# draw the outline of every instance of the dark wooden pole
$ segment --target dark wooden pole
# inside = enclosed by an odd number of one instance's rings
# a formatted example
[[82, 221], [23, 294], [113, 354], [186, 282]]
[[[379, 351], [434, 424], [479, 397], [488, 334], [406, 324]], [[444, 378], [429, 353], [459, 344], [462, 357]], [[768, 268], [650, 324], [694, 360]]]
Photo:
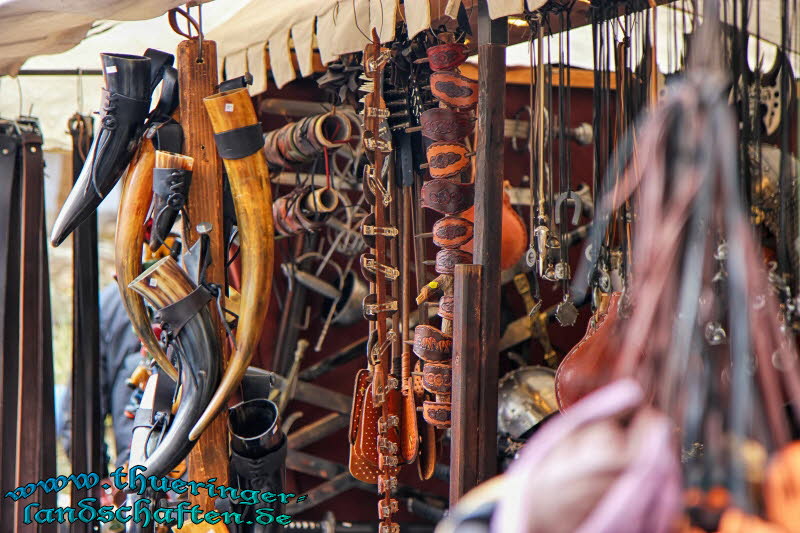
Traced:
[[[198, 40], [185, 40], [178, 45], [177, 52], [180, 92], [180, 119], [185, 135], [184, 153], [194, 158], [193, 176], [187, 206], [192, 224], [208, 223], [213, 227], [210, 235], [212, 262], [206, 273], [208, 281], [224, 286], [225, 280], [225, 263], [222, 212], [223, 191], [222, 164], [217, 154], [212, 127], [202, 100], [216, 92], [217, 78], [217, 54], [215, 42], [204, 40], [202, 44], [202, 57]], [[216, 485], [228, 485], [228, 445], [227, 410], [223, 410], [217, 418], [202, 435], [187, 460], [189, 479], [201, 481], [216, 477]], [[214, 307], [212, 313], [223, 350], [226, 360], [229, 352], [224, 329]], [[204, 511], [214, 510], [213, 501], [209, 498], [197, 502], [193, 497], [191, 502], [199, 504]], [[191, 242], [186, 244], [186, 249], [198, 239], [196, 228], [192, 227], [188, 233]]]
[[477, 481], [481, 482], [495, 475], [497, 466], [497, 418], [498, 364], [497, 347], [499, 338], [500, 268], [501, 239], [497, 238], [502, 232], [503, 158], [505, 104], [505, 51], [508, 40], [507, 19], [490, 20], [487, 0], [480, 0], [478, 7], [478, 36], [479, 94], [476, 153], [474, 262], [482, 267], [480, 299], [480, 337], [482, 341], [480, 348], [480, 385], [470, 393], [479, 395], [478, 426], [480, 430], [477, 434], [478, 448]]
[[475, 414], [480, 411], [479, 401], [481, 352], [480, 331], [479, 327], [481, 319], [479, 307], [475, 304], [480, 301], [481, 289], [481, 265], [462, 265], [455, 266], [454, 285], [454, 313], [452, 411], [451, 447], [450, 462], [450, 507], [454, 506], [461, 497], [478, 483], [478, 467], [480, 460], [478, 441], [475, 437], [483, 431]]

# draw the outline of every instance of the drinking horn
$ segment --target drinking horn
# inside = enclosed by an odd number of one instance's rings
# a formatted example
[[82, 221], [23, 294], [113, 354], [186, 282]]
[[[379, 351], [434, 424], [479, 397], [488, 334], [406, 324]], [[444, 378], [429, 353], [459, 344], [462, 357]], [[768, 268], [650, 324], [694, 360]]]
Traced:
[[[105, 85], [101, 106], [99, 131], [95, 136], [80, 174], [54, 224], [51, 236], [52, 246], [58, 246], [93, 212], [122, 176], [125, 169], [133, 158], [143, 132], [150, 107], [152, 92], [164, 76], [164, 72], [170, 68], [174, 58], [171, 54], [149, 49], [144, 56], [106, 53], [101, 54]], [[162, 98], [157, 109], [159, 113], [169, 114], [176, 102], [162, 103], [174, 93], [174, 83], [167, 88], [162, 88]]]
[[152, 178], [155, 159], [155, 151], [152, 141], [146, 138], [141, 144], [125, 176], [119, 205], [115, 236], [115, 266], [121, 297], [135, 332], [147, 350], [162, 369], [175, 381], [179, 375], [160, 345], [152, 330], [151, 323], [142, 297], [128, 286], [142, 273], [142, 255], [144, 239], [144, 226], [152, 199]]
[[155, 167], [153, 173], [153, 225], [149, 244], [150, 250], [154, 252], [160, 248], [170, 233], [180, 211], [184, 207], [191, 181], [194, 158], [187, 156], [158, 149], [155, 156]]
[[262, 131], [247, 89], [237, 89], [223, 92], [204, 98], [204, 103], [212, 125], [219, 154], [223, 160], [228, 177], [238, 223], [241, 266], [240, 310], [236, 335], [235, 351], [229, 361], [220, 385], [210, 403], [190, 434], [191, 439], [196, 440], [225, 403], [244, 375], [250, 362], [265, 319], [270, 298], [273, 269], [274, 236], [271, 193], [267, 165], [262, 149], [263, 141]]
[[[180, 361], [179, 395], [181, 400], [173, 417], [170, 409], [160, 415], [153, 410], [138, 409], [135, 417], [130, 466], [140, 465], [144, 467], [143, 475], [161, 477], [170, 471], [184, 459], [194, 445], [194, 440], [189, 438], [190, 431], [210, 401], [220, 377], [221, 352], [208, 304], [212, 297], [203, 285], [196, 286], [172, 257], [168, 256], [160, 260], [131, 282], [131, 288], [141, 295], [156, 309], [156, 319], [161, 325], [171, 350], [175, 351], [176, 359]], [[160, 424], [168, 429], [157, 439], [150, 439], [156, 446], [146, 440], [149, 450], [135, 458], [133, 442], [138, 440], [139, 432], [146, 434], [153, 431]]]

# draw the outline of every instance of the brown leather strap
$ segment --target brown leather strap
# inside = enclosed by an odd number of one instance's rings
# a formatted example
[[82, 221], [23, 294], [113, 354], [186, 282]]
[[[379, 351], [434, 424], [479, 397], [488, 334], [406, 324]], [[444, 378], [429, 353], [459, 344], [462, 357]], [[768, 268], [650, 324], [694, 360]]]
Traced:
[[[44, 237], [44, 186], [42, 140], [37, 127], [30, 125], [22, 132], [22, 231], [20, 263], [23, 267], [21, 273], [19, 309], [20, 321], [19, 388], [25, 391], [25, 400], [17, 404], [17, 451], [16, 455], [17, 475], [15, 487], [54, 476], [56, 471], [45, 471], [55, 466], [55, 435], [53, 391], [52, 346], [47, 346], [49, 339], [49, 289], [45, 277], [47, 270], [44, 266], [47, 259]], [[44, 504], [48, 501], [55, 502], [55, 494], [39, 494], [37, 500]], [[39, 531], [55, 531], [54, 525], [42, 526]], [[18, 526], [22, 528], [22, 516], [20, 512]]]

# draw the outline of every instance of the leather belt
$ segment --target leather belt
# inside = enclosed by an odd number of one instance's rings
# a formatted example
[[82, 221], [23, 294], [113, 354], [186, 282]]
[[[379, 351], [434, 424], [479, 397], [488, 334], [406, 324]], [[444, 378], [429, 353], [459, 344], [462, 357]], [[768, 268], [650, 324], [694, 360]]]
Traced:
[[[37, 123], [29, 118], [17, 121], [21, 131], [22, 186], [21, 191], [21, 224], [19, 321], [19, 390], [25, 390], [25, 401], [17, 403], [16, 465], [17, 469], [16, 486], [55, 476], [55, 433], [52, 352], [50, 329], [50, 310], [45, 230], [44, 189], [42, 138]], [[39, 493], [37, 500], [43, 505], [55, 504], [55, 494]], [[51, 526], [40, 530], [55, 531], [55, 527]]]
[[[19, 298], [19, 286], [20, 266], [19, 262], [20, 240], [20, 182], [17, 161], [20, 139], [14, 123], [3, 123], [0, 138], [0, 151], [9, 150], [5, 157], [0, 157], [0, 204], [4, 208], [0, 213], [0, 250], [2, 262], [0, 266], [0, 294], [4, 295], [0, 303], [0, 332], [4, 355], [0, 360], [0, 402], [0, 426], [5, 429], [0, 436], [0, 487], [15, 487], [16, 447], [16, 428], [17, 412], [15, 408], [18, 396]], [[14, 502], [9, 498], [0, 498], [0, 516], [9, 517], [13, 516]]]
[[[97, 232], [97, 213], [93, 213], [73, 232], [73, 308], [72, 373], [70, 462], [73, 472], [97, 472], [101, 477], [105, 474], [104, 431], [100, 384], [100, 352], [98, 263]], [[72, 138], [73, 181], [77, 181], [92, 142], [93, 119], [76, 114], [68, 122], [68, 129]], [[89, 491], [73, 488], [69, 497], [73, 506], [90, 495]], [[86, 528], [80, 531], [90, 531]]]

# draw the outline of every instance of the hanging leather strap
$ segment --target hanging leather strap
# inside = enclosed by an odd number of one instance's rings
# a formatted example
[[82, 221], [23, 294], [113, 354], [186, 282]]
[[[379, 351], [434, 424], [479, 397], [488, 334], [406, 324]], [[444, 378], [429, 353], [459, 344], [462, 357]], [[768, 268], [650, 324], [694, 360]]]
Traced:
[[[103, 477], [107, 463], [104, 450], [104, 430], [100, 383], [100, 337], [99, 284], [97, 214], [93, 213], [73, 232], [73, 312], [71, 398], [70, 413], [71, 426], [69, 455], [73, 473], [94, 472]], [[72, 138], [73, 153], [72, 158], [73, 182], [77, 181], [92, 143], [93, 119], [76, 113], [68, 122], [68, 130]], [[71, 505], [76, 506], [79, 501], [90, 496], [89, 491], [73, 488], [70, 495]], [[91, 529], [88, 524], [75, 525], [75, 533], [88, 533]]]
[[[8, 158], [0, 158], [0, 200], [4, 209], [0, 212], [0, 251], [4, 252], [0, 266], [0, 294], [4, 295], [0, 303], [0, 341], [3, 347], [3, 356], [0, 360], [0, 425], [4, 430], [0, 435], [0, 487], [15, 487], [17, 399], [18, 395], [19, 299], [20, 204], [19, 200], [20, 188], [18, 153], [21, 139], [11, 123], [3, 123], [2, 146], [0, 150], [9, 149]], [[13, 517], [14, 506], [11, 498], [0, 498], [0, 516]]]
[[[17, 448], [16, 457], [17, 473], [16, 486], [55, 476], [55, 435], [53, 390], [52, 347], [46, 345], [50, 340], [49, 289], [45, 276], [48, 271], [45, 265], [47, 259], [44, 236], [44, 188], [42, 140], [37, 123], [27, 119], [19, 122], [21, 129], [22, 181], [22, 231], [20, 259], [21, 269], [19, 308], [20, 323], [19, 386], [26, 399], [17, 405]], [[40, 493], [36, 499], [44, 505], [55, 505], [55, 494]], [[38, 531], [56, 532], [55, 524], [41, 524]], [[16, 515], [18, 527], [23, 528], [22, 515], [18, 507]]]
[[12, 216], [13, 192], [17, 183], [17, 162], [19, 139], [15, 134], [5, 134], [0, 137], [0, 305], [3, 313], [0, 317], [0, 339], [5, 347], [6, 336], [5, 327], [5, 307], [8, 279], [8, 268], [11, 227], [14, 223]]

